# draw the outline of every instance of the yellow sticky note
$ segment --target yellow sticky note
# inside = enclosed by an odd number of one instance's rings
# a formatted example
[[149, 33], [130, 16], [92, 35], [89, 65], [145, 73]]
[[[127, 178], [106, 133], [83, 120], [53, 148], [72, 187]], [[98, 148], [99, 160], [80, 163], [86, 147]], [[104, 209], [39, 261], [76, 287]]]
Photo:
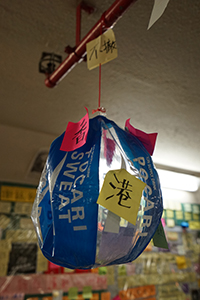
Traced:
[[129, 173], [125, 169], [116, 170], [110, 171], [106, 174], [102, 188], [97, 201], [98, 204], [106, 208], [115, 214], [123, 218], [134, 225], [136, 224], [136, 221], [140, 203], [143, 189], [145, 188], [146, 184]]
[[99, 66], [99, 64], [103, 64], [108, 62], [116, 58], [117, 56], [117, 52], [116, 41], [114, 33], [112, 29], [110, 29], [107, 31], [102, 35], [86, 44], [87, 56], [87, 65], [89, 70], [91, 70], [94, 68]]
[[186, 260], [184, 256], [176, 256], [176, 262], [179, 269], [186, 269], [187, 267]]

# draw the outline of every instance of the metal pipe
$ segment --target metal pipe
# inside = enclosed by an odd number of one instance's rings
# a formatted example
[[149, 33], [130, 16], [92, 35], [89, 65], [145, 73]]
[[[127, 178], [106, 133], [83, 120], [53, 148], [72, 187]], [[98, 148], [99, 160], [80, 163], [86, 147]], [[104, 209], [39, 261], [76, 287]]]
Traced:
[[122, 15], [129, 7], [131, 4], [136, 2], [138, 0], [116, 0], [107, 11], [103, 13], [102, 17], [100, 19], [88, 33], [80, 42], [73, 53], [70, 54], [52, 74], [47, 78], [46, 77], [45, 83], [47, 87], [53, 87], [63, 79], [75, 66], [79, 62], [81, 62], [86, 54], [86, 44], [92, 40], [96, 38], [103, 32], [107, 31], [111, 26], [113, 27], [118, 20]]

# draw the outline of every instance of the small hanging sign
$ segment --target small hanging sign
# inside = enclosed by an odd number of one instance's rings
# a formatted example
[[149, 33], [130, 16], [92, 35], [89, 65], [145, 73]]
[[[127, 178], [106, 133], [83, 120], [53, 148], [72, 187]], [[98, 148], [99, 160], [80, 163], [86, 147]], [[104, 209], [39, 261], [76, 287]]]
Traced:
[[155, 22], [161, 17], [165, 10], [170, 0], [154, 0], [154, 4], [150, 19], [148, 27], [149, 30]]
[[101, 205], [115, 214], [123, 218], [132, 224], [136, 226], [136, 221], [141, 199], [143, 189], [145, 188], [146, 184], [129, 173], [124, 169], [109, 171], [106, 175], [104, 181], [97, 203]]
[[87, 56], [87, 65], [89, 70], [91, 70], [99, 66], [99, 64], [104, 64], [116, 58], [118, 54], [117, 50], [116, 41], [114, 33], [112, 29], [110, 29], [95, 39], [86, 44]]
[[64, 136], [60, 149], [62, 151], [68, 151], [66, 152], [72, 151], [82, 146], [86, 143], [88, 131], [89, 129], [89, 119], [88, 110], [85, 106], [85, 108], [87, 112], [85, 116], [78, 122], [76, 123], [72, 122], [68, 122], [67, 128], [65, 132]]

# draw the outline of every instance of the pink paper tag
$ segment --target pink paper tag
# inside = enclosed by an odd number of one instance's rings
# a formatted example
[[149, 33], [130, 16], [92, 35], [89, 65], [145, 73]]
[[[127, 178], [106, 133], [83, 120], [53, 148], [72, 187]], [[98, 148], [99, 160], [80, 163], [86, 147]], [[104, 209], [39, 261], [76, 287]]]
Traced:
[[130, 118], [126, 120], [125, 127], [126, 129], [127, 127], [128, 131], [140, 140], [146, 149], [149, 153], [151, 155], [152, 155], [154, 150], [157, 136], [157, 133], [152, 133], [148, 134], [140, 130], [133, 127], [130, 123]]
[[88, 110], [85, 106], [85, 108], [87, 112], [85, 116], [78, 122], [77, 123], [69, 122], [68, 123], [60, 149], [60, 150], [70, 152], [68, 151], [72, 151], [82, 146], [86, 143], [88, 131], [89, 129], [89, 117]]

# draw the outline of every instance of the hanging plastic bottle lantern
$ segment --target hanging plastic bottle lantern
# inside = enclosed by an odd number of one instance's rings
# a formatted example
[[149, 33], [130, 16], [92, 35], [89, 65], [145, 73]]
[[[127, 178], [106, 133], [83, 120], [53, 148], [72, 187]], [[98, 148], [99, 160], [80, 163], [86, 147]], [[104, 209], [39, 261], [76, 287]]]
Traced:
[[[35, 226], [40, 247], [45, 257], [53, 263], [69, 268], [84, 269], [101, 266], [131, 262], [139, 256], [151, 240], [160, 222], [163, 210], [163, 206], [159, 180], [157, 172], [154, 167], [151, 156], [153, 151], [157, 134], [148, 135], [132, 127], [127, 119], [126, 130], [121, 129], [112, 121], [103, 116], [98, 116], [89, 120], [87, 114], [77, 125], [75, 132], [71, 127], [72, 123], [67, 124], [71, 129], [71, 136], [65, 132], [52, 143], [46, 164], [41, 176], [32, 212], [32, 219]], [[66, 137], [69, 141], [70, 151], [64, 152]]]

